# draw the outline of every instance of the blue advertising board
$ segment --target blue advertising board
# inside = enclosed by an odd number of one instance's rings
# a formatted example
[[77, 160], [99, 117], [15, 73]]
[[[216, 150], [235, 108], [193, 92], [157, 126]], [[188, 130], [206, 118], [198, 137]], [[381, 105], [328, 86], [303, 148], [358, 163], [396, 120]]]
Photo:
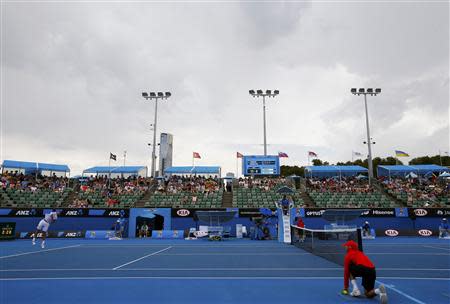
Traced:
[[244, 156], [242, 161], [243, 171], [244, 176], [276, 176], [280, 174], [280, 163], [278, 155], [269, 155], [265, 156], [261, 155], [254, 155], [250, 156]]

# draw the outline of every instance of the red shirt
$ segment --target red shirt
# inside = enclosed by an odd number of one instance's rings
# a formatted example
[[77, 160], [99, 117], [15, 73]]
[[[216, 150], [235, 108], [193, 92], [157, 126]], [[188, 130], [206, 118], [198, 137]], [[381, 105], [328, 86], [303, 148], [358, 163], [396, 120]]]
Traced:
[[359, 265], [366, 266], [364, 267], [371, 268], [375, 268], [375, 267], [368, 257], [362, 252], [356, 249], [349, 249], [345, 257], [344, 262], [344, 288], [348, 290], [349, 283], [349, 279], [350, 273], [349, 268], [350, 264]]
[[305, 226], [303, 220], [300, 218], [299, 218], [296, 225], [298, 227], [304, 228]]

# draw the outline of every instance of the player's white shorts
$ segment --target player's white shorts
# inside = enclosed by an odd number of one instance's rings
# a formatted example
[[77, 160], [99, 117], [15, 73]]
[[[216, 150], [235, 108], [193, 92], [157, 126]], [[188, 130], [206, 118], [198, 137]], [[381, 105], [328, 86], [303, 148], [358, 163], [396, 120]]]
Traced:
[[47, 232], [50, 224], [43, 219], [39, 222], [39, 223], [37, 227], [37, 229], [42, 231]]

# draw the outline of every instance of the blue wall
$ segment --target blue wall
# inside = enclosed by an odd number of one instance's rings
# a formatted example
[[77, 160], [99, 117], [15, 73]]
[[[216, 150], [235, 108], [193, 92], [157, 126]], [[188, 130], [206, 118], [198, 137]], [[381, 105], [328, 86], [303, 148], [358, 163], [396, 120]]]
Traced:
[[[417, 217], [414, 223], [409, 217], [368, 217], [361, 218], [349, 223], [354, 225], [361, 226], [367, 219], [373, 228], [380, 230], [392, 229], [401, 230], [412, 230], [415, 224], [416, 230], [423, 229], [437, 230], [441, 221], [441, 217]], [[59, 231], [70, 230], [110, 230], [117, 218], [113, 217], [60, 217], [58, 221], [51, 225], [50, 229]], [[171, 217], [171, 208], [165, 208], [152, 209], [144, 208], [135, 208], [130, 210], [129, 227], [129, 233], [133, 235], [137, 216], [144, 216], [150, 212], [164, 216], [164, 230], [185, 230], [196, 226], [197, 224], [192, 217]], [[0, 222], [16, 222], [16, 232], [27, 232], [34, 231], [41, 217], [0, 217]], [[305, 227], [313, 229], [322, 229], [328, 223], [319, 217], [304, 217]], [[234, 236], [236, 232], [236, 224], [241, 224], [247, 227], [248, 232], [254, 224], [248, 217], [242, 217], [231, 220], [227, 225], [231, 226], [231, 234]], [[273, 225], [271, 235], [276, 236], [275, 225]]]
[[[51, 224], [50, 230], [94, 230], [107, 230], [111, 229], [117, 218], [100, 217], [93, 218], [85, 217], [66, 217], [62, 218], [59, 218], [56, 223]], [[42, 217], [0, 217], [0, 222], [16, 222], [16, 232], [28, 232], [35, 231], [38, 224]]]

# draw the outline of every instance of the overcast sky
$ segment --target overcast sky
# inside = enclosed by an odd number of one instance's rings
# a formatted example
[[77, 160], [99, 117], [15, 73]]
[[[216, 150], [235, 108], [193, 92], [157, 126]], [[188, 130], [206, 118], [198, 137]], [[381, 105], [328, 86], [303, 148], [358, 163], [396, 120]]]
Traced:
[[405, 151], [412, 156], [433, 155], [449, 150], [449, 6], [448, 2], [306, 2], [292, 3], [182, 2], [71, 2], [3, 1], [1, 8], [1, 68], [1, 160], [8, 159], [69, 164], [74, 175], [91, 166], [108, 164], [109, 151], [118, 154], [121, 164], [123, 151], [127, 150], [127, 165], [150, 165], [150, 149], [146, 144], [152, 141], [153, 102], [144, 102], [141, 91], [172, 91], [172, 97], [158, 106], [158, 132], [168, 132], [174, 135], [174, 165], [191, 165], [193, 151], [199, 152], [203, 158], [195, 163], [199, 165], [221, 165], [223, 173], [236, 170], [236, 151], [246, 154], [263, 154], [262, 101], [249, 96], [248, 89], [280, 89], [280, 96], [267, 101], [267, 135], [269, 155], [283, 151], [290, 156], [281, 163], [291, 165], [307, 165], [307, 151], [315, 151], [320, 158], [332, 162], [351, 160], [352, 150], [367, 154], [367, 147], [362, 144], [366, 137], [363, 97], [351, 96], [350, 87], [381, 87], [382, 94], [368, 99], [374, 156], [389, 157], [395, 149]]

